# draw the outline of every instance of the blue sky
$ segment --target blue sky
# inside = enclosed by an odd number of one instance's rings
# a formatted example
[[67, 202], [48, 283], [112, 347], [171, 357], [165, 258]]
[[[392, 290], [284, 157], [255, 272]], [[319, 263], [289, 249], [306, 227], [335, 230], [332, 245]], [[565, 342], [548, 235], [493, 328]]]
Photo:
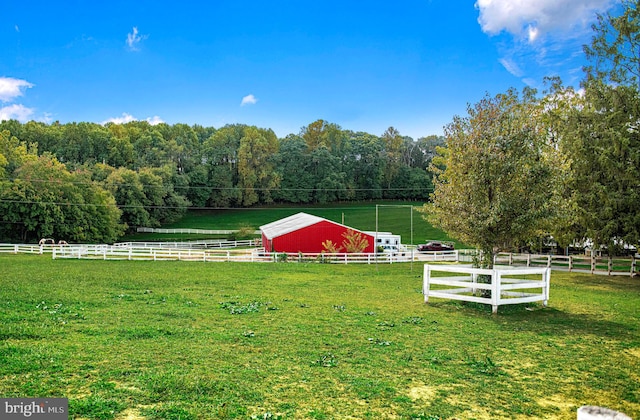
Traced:
[[443, 133], [443, 126], [484, 96], [526, 86], [541, 87], [543, 76], [558, 75], [568, 84], [578, 84], [582, 76], [582, 45], [589, 42], [595, 14], [616, 6], [616, 0], [427, 0], [367, 1], [241, 0], [125, 2], [63, 1], [7, 1], [0, 8], [0, 119], [72, 122], [124, 122], [132, 119], [218, 127], [235, 122], [273, 129], [280, 138], [300, 131], [301, 127], [321, 118], [347, 129], [381, 135], [390, 125], [412, 138]]

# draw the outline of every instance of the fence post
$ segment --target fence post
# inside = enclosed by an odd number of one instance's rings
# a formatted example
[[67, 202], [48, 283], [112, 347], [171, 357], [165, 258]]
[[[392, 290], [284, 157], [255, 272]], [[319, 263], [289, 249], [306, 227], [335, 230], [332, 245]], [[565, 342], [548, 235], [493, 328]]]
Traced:
[[531, 255], [529, 252], [527, 255], [527, 267], [530, 267], [531, 259]]
[[611, 255], [609, 255], [608, 258], [608, 266], [607, 264], [608, 271], [608, 275], [611, 275], [613, 267], [613, 260]]
[[635, 254], [632, 255], [631, 268], [630, 273], [631, 277], [634, 277], [636, 273], [635, 274], [636, 268], [636, 261]]
[[551, 266], [552, 258], [551, 254], [548, 255], [547, 268], [550, 268]]
[[430, 274], [430, 268], [428, 264], [425, 264], [424, 269], [423, 293], [424, 297], [424, 304], [428, 303], [429, 296]]
[[491, 294], [492, 310], [492, 314], [497, 314], [498, 310], [498, 306], [500, 295], [500, 275], [497, 270], [494, 269], [491, 275], [492, 279], [491, 280], [491, 288], [492, 296]]
[[572, 272], [573, 266], [573, 258], [570, 254], [569, 256], [569, 264], [568, 266], [569, 272]]
[[550, 291], [549, 293], [550, 283], [550, 278], [551, 272], [550, 268], [547, 268], [544, 273], [543, 275], [545, 286], [543, 290], [543, 306], [547, 307]]
[[595, 274], [594, 273], [596, 269], [596, 256], [595, 258], [594, 254], [592, 250], [591, 259], [591, 274]]
[[509, 266], [512, 266], [513, 264], [513, 253], [509, 253]]

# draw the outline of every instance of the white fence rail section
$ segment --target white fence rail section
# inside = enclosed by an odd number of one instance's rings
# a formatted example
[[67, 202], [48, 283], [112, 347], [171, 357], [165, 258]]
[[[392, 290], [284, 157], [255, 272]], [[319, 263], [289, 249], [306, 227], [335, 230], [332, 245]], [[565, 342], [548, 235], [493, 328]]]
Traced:
[[423, 261], [434, 261], [432, 262], [441, 261], [456, 262], [460, 261], [460, 251], [456, 250], [450, 251], [432, 251], [416, 252], [414, 255], [416, 260]]
[[494, 265], [524, 266], [529, 267], [545, 267], [564, 271], [595, 274], [614, 275], [626, 275], [635, 276], [640, 274], [640, 264], [638, 264], [638, 257], [634, 255], [630, 257], [602, 257], [579, 255], [564, 256], [557, 255], [522, 254], [508, 253], [497, 253], [494, 258]]
[[[154, 228], [144, 227], [140, 227], [136, 229], [138, 233], [152, 233], [175, 234], [201, 234], [222, 235], [231, 234], [239, 231], [237, 230], [217, 230], [195, 229], [186, 228], [176, 229]], [[255, 231], [252, 233], [258, 234], [261, 232], [259, 231]]]
[[164, 242], [125, 242], [113, 244], [114, 246], [123, 247], [156, 248], [173, 248], [196, 249], [221, 248], [252, 248], [260, 246], [261, 242], [260, 238], [255, 240], [243, 240], [239, 241], [219, 240], [208, 240], [188, 241], [178, 242], [180, 241]]
[[[540, 301], [546, 306], [549, 298], [550, 274], [550, 268], [502, 268], [486, 269], [458, 266], [424, 264], [424, 281], [423, 288], [424, 300], [427, 304], [430, 297], [467, 301], [492, 305], [492, 313], [497, 313], [499, 305], [526, 303]], [[491, 283], [484, 283], [478, 282], [478, 276], [489, 276]], [[454, 273], [454, 276], [440, 277], [433, 276], [434, 272], [443, 273]], [[446, 289], [433, 289], [434, 284], [454, 287]], [[489, 296], [482, 291], [490, 291]]]
[[50, 252], [54, 247], [58, 247], [62, 245], [49, 245], [27, 244], [0, 244], [0, 253], [23, 254], [42, 254], [46, 252]]
[[238, 261], [243, 262], [271, 262], [269, 256], [261, 255], [253, 250], [211, 250], [176, 248], [156, 248], [132, 246], [86, 245], [82, 246], [70, 246], [53, 249], [52, 259], [87, 259], [145, 261], [168, 261], [172, 260], [187, 261], [222, 262]]
[[292, 254], [282, 253], [269, 253], [256, 249], [220, 250], [187, 249], [179, 248], [155, 248], [131, 246], [85, 245], [81, 246], [74, 246], [56, 247], [52, 249], [52, 259], [91, 259], [106, 260], [167, 261], [171, 260], [213, 262], [308, 262], [334, 264], [349, 264], [360, 263], [369, 264], [380, 263], [387, 264], [410, 261], [410, 257], [386, 254], [348, 253], [296, 253]]

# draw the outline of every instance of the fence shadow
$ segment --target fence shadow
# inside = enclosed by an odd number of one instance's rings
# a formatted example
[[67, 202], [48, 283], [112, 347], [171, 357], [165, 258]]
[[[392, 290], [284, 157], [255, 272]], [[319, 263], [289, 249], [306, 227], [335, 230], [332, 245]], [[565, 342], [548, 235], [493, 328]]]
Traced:
[[464, 302], [449, 300], [442, 300], [428, 305], [437, 308], [462, 310], [463, 314], [471, 318], [482, 318], [492, 321], [505, 331], [511, 331], [515, 333], [526, 331], [545, 336], [560, 336], [583, 337], [587, 335], [594, 335], [602, 338], [620, 340], [638, 340], [639, 336], [638, 330], [632, 328], [628, 325], [591, 314], [567, 312], [553, 307], [544, 307], [540, 304], [521, 304], [500, 306], [498, 314], [492, 314], [491, 305], [469, 302]]

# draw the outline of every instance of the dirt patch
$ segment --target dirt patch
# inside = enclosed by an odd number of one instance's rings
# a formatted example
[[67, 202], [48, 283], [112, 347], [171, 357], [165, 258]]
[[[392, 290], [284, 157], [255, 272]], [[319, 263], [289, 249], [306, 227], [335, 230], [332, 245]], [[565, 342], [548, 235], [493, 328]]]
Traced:
[[116, 417], [116, 420], [143, 420], [146, 418], [142, 416], [134, 409], [130, 408], [125, 410]]
[[431, 401], [436, 395], [439, 388], [431, 386], [424, 385], [414, 386], [414, 387], [410, 388], [408, 395], [412, 400], [418, 400]]

